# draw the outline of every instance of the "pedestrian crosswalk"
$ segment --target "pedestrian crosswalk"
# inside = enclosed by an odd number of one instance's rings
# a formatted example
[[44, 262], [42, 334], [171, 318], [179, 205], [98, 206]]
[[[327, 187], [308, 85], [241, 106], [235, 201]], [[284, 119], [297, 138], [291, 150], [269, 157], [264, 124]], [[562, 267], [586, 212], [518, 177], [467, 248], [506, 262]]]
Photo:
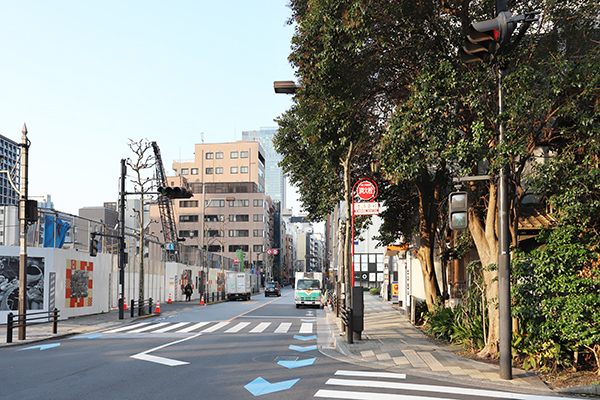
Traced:
[[314, 329], [314, 323], [308, 323], [304, 322], [295, 324], [291, 322], [266, 322], [206, 321], [204, 322], [141, 322], [112, 329], [102, 332], [104, 334], [137, 334], [148, 333], [159, 334], [176, 333], [180, 334], [189, 333], [200, 333], [204, 334], [213, 333], [222, 333], [226, 334], [243, 333], [267, 333], [284, 334], [290, 332], [302, 334], [313, 333]]
[[327, 389], [319, 389], [313, 397], [317, 398], [359, 400], [423, 400], [478, 399], [511, 399], [534, 400], [548, 400], [555, 399], [555, 395], [533, 395], [485, 389], [476, 389], [468, 387], [407, 383], [405, 374], [388, 372], [338, 370], [333, 378], [329, 378], [326, 382]]

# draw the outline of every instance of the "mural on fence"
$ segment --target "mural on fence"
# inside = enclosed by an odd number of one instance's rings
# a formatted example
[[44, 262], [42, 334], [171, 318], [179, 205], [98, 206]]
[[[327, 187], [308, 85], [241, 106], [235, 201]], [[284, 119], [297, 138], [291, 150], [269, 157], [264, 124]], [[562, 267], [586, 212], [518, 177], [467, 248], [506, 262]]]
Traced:
[[69, 308], [86, 307], [91, 307], [93, 303], [93, 262], [89, 262], [77, 260], [71, 260], [67, 259], [65, 298], [66, 298], [65, 307]]
[[[19, 256], [0, 256], [0, 310], [5, 311], [18, 311], [19, 295]], [[27, 292], [28, 310], [44, 309], [44, 282], [45, 260], [43, 257], [27, 257]]]

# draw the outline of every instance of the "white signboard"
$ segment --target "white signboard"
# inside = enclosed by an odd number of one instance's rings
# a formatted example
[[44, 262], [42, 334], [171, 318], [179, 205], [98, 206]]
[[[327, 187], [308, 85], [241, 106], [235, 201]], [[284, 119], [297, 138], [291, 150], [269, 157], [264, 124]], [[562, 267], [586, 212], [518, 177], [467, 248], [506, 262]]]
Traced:
[[379, 202], [361, 202], [357, 203], [354, 203], [354, 215], [378, 215], [379, 213]]

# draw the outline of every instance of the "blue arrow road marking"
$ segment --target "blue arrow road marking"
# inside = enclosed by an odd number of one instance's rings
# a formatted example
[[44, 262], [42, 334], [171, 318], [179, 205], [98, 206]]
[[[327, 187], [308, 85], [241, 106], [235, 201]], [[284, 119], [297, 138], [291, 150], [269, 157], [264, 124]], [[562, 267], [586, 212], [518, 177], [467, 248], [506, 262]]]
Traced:
[[317, 339], [317, 335], [307, 336], [294, 335], [294, 339], [305, 341]]
[[316, 361], [316, 357], [311, 359], [307, 359], [298, 361], [279, 361], [278, 364], [290, 369], [306, 366], [311, 365]]
[[260, 377], [244, 386], [249, 392], [255, 396], [272, 393], [284, 390], [290, 389], [294, 384], [300, 380], [300, 378], [271, 384], [271, 383]]
[[91, 339], [97, 338], [103, 336], [100, 334], [93, 334], [91, 335], [86, 335], [78, 336], [70, 338], [71, 339], [80, 339], [84, 338]]
[[34, 349], [38, 349], [38, 347], [40, 351], [55, 347], [60, 346], [60, 343], [54, 343], [56, 344], [52, 344], [35, 346], [30, 347], [17, 350], [18, 351], [29, 350]]
[[317, 345], [309, 346], [302, 347], [302, 346], [291, 345], [290, 344], [289, 349], [292, 350], [303, 352], [314, 350], [317, 350]]

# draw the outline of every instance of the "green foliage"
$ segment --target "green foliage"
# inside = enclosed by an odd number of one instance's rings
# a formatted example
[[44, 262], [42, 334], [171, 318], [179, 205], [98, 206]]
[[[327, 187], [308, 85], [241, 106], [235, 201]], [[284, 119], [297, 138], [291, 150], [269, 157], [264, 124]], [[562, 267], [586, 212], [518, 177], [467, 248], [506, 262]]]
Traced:
[[373, 295], [379, 295], [381, 291], [381, 288], [371, 288], [370, 290], [370, 294]]

